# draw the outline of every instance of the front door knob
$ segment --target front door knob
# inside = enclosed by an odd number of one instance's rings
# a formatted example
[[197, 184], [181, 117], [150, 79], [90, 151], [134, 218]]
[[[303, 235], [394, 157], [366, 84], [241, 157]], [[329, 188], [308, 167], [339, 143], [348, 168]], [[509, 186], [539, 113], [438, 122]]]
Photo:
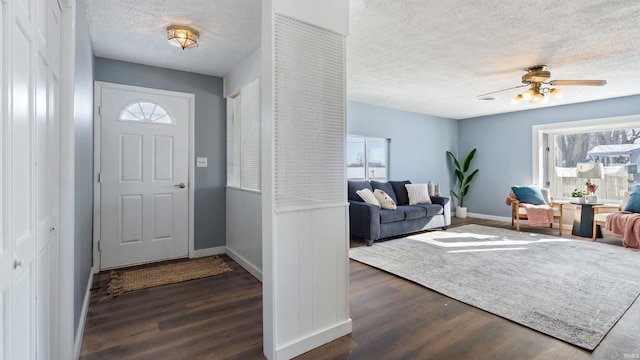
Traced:
[[23, 266], [23, 260], [15, 260], [14, 263], [14, 269], [16, 269]]
[[174, 185], [175, 187], [184, 188], [187, 186], [183, 183], [178, 184]]

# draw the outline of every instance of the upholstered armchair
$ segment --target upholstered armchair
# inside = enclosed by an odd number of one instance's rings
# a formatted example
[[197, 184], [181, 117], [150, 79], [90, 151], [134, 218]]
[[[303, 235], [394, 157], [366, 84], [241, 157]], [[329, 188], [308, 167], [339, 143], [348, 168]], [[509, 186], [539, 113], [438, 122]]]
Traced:
[[562, 235], [563, 213], [563, 204], [553, 202], [553, 200], [550, 196], [548, 189], [542, 188], [538, 190], [542, 196], [542, 200], [538, 198], [537, 201], [527, 202], [527, 198], [522, 201], [518, 200], [518, 198], [510, 195], [507, 202], [511, 204], [511, 210], [512, 228], [515, 224], [517, 231], [520, 231], [520, 221], [525, 220], [529, 221], [530, 225], [536, 225], [535, 221], [533, 221], [531, 213], [527, 208], [530, 205], [538, 206], [545, 205], [551, 208], [553, 212], [553, 222], [549, 223], [549, 227], [553, 229], [553, 225], [557, 220], [559, 231], [559, 235]]
[[597, 226], [601, 225], [602, 226], [606, 226], [606, 219], [609, 214], [620, 211], [625, 207], [629, 199], [631, 192], [625, 192], [622, 203], [621, 205], [597, 205], [593, 206], [593, 235], [592, 240], [596, 242], [596, 234]]

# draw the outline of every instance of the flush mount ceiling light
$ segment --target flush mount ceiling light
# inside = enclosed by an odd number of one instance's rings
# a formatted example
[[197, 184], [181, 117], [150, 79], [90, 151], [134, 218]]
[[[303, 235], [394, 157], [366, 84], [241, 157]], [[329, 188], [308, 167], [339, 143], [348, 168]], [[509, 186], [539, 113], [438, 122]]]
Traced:
[[556, 98], [561, 98], [563, 93], [561, 89], [547, 86], [602, 86], [606, 84], [606, 80], [550, 80], [551, 74], [545, 65], [539, 65], [537, 66], [525, 69], [526, 73], [521, 77], [522, 85], [517, 86], [480, 95], [477, 95], [479, 99], [484, 100], [490, 95], [504, 91], [525, 87], [530, 87], [525, 91], [516, 95], [512, 100], [512, 104], [517, 104], [524, 100], [533, 103], [545, 104], [548, 100], [550, 95]]
[[183, 49], [197, 47], [199, 34], [196, 30], [186, 26], [180, 26], [175, 25], [167, 27], [167, 38], [170, 44], [181, 47]]

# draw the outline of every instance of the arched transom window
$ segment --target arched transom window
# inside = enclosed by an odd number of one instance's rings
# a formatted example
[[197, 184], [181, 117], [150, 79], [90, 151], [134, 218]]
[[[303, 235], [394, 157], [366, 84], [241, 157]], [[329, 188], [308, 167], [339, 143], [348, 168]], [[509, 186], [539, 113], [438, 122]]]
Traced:
[[129, 121], [150, 123], [169, 124], [173, 124], [173, 120], [166, 110], [159, 105], [155, 103], [147, 101], [138, 101], [129, 105], [121, 112], [119, 120], [122, 121]]

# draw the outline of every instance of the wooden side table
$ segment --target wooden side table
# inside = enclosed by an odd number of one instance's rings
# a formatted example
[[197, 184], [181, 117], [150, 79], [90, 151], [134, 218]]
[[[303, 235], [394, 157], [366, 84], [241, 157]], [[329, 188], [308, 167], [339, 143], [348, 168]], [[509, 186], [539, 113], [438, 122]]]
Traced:
[[[593, 206], [598, 205], [604, 205], [600, 203], [580, 203], [572, 202], [570, 203], [576, 205], [576, 210], [573, 223], [572, 234], [573, 235], [584, 237], [593, 237]], [[596, 238], [602, 238], [600, 226], [596, 226]]]

